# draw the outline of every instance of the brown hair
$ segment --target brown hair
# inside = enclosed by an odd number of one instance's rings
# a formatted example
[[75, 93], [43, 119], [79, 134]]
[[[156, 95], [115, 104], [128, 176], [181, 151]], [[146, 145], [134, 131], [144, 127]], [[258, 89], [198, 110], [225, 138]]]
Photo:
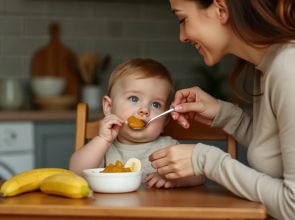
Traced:
[[[261, 47], [278, 43], [285, 43], [295, 39], [295, 7], [294, 0], [225, 0], [228, 7], [231, 27], [238, 37], [248, 44], [257, 47]], [[239, 59], [230, 77], [230, 84], [234, 92], [240, 97], [237, 92], [236, 81], [241, 74], [245, 74], [247, 75], [251, 73], [250, 69], [254, 69], [254, 65], [249, 63], [243, 59]], [[209, 7], [213, 2], [213, 0], [196, 0], [197, 4], [204, 8]], [[243, 84], [244, 86], [244, 91], [249, 94], [246, 89], [246, 82], [247, 76], [245, 76]]]
[[108, 88], [108, 95], [110, 96], [115, 83], [121, 78], [132, 75], [136, 75], [139, 79], [150, 78], [157, 78], [167, 80], [168, 83], [169, 81], [170, 87], [170, 91], [167, 104], [170, 104], [174, 96], [175, 91], [174, 82], [168, 70], [160, 63], [152, 59], [149, 59], [137, 58], [135, 59], [131, 59], [119, 65], [113, 70], [109, 79]]

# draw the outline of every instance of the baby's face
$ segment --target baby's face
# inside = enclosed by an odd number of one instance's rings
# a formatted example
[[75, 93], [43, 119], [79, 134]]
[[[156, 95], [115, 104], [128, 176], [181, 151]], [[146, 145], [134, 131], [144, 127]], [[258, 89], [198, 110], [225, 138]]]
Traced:
[[[153, 78], [147, 78], [141, 79], [134, 76], [129, 76], [121, 79], [116, 82], [113, 88], [111, 96], [112, 102], [112, 112], [125, 121], [132, 115], [138, 118], [146, 121], [166, 110], [168, 97], [170, 92], [170, 84], [165, 79]], [[163, 130], [166, 120], [166, 116], [150, 123], [144, 130], [134, 130], [125, 125], [123, 127], [120, 131], [118, 138], [121, 142], [129, 143], [140, 142], [148, 142], [153, 140], [158, 137]]]

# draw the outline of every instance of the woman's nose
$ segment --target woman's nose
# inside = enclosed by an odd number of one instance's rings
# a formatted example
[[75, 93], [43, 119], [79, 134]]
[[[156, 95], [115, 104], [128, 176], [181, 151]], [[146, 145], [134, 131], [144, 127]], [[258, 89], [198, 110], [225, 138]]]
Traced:
[[179, 37], [180, 41], [184, 43], [184, 42], [188, 42], [188, 40], [184, 32], [180, 26], [180, 28]]

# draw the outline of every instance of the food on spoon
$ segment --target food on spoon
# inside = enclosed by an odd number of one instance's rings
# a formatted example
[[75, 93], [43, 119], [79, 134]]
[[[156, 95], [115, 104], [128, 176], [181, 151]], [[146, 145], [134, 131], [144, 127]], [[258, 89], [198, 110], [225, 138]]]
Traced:
[[139, 159], [135, 158], [131, 158], [126, 162], [125, 167], [126, 168], [130, 168], [132, 172], [136, 172], [141, 170], [141, 163]]
[[144, 120], [137, 118], [134, 116], [130, 116], [127, 121], [128, 122], [128, 126], [133, 129], [140, 129], [145, 127], [146, 123]]
[[119, 172], [131, 172], [133, 171], [129, 168], [124, 167], [124, 166], [121, 161], [117, 160], [115, 163], [115, 164], [110, 163], [101, 171], [102, 173]]

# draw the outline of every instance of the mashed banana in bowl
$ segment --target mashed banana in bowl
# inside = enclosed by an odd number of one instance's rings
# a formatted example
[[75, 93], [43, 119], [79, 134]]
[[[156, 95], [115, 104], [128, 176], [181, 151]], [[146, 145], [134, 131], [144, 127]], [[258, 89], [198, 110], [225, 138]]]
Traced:
[[110, 163], [100, 172], [104, 173], [119, 172], [136, 172], [141, 170], [141, 163], [139, 159], [135, 158], [130, 158], [126, 163], [125, 165], [119, 160], [118, 160], [114, 163], [116, 164]]
[[102, 173], [117, 172], [132, 172], [130, 168], [129, 167], [127, 168], [124, 167], [121, 161], [118, 160], [114, 163], [116, 164], [110, 163], [101, 171]]

